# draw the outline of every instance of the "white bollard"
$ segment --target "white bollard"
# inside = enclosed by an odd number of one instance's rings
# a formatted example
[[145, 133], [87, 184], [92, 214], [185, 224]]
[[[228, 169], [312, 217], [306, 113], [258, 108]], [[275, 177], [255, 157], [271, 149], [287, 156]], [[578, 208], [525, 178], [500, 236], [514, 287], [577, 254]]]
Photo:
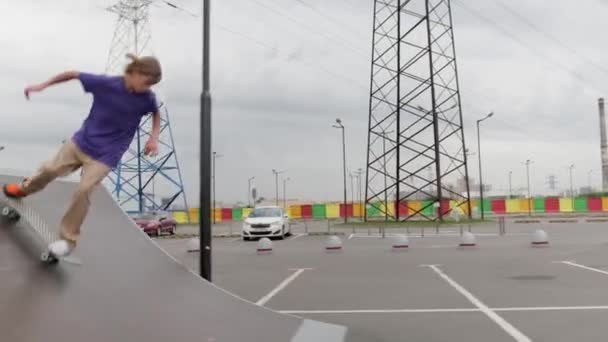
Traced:
[[258, 241], [257, 246], [257, 253], [260, 254], [268, 254], [272, 253], [272, 241], [268, 238], [263, 238]]
[[539, 230], [534, 231], [531, 238], [531, 243], [533, 247], [539, 247], [548, 246], [549, 243], [547, 234], [544, 230], [540, 229], [537, 229]]
[[464, 232], [461, 238], [460, 247], [475, 247], [476, 245], [476, 239], [474, 235], [472, 233], [468, 232]]
[[326, 241], [325, 245], [325, 249], [327, 252], [334, 251], [341, 251], [342, 249], [342, 243], [341, 239], [337, 236], [329, 236]]
[[409, 242], [408, 238], [404, 235], [398, 235], [393, 238], [392, 245], [392, 250], [394, 251], [405, 250], [409, 248]]
[[198, 238], [192, 238], [187, 241], [187, 252], [191, 253], [194, 252], [200, 252], [200, 239]]

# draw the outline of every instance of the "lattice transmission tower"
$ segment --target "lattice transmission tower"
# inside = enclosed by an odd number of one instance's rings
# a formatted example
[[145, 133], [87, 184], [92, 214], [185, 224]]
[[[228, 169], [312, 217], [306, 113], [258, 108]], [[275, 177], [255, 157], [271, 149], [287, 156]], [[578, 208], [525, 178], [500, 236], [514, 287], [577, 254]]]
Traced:
[[366, 190], [366, 202], [369, 207], [373, 207], [392, 220], [407, 220], [411, 219], [440, 220], [450, 211], [450, 201], [470, 217], [471, 209], [467, 163], [451, 9], [449, 0], [375, 0], [374, 6], [373, 45], [370, 94]]
[[[168, 108], [162, 99], [162, 95], [156, 92], [160, 107], [161, 119], [161, 133], [159, 139], [159, 155], [154, 158], [145, 157], [143, 153], [145, 144], [152, 132], [152, 115], [147, 116], [141, 123], [133, 142], [116, 169], [108, 177], [113, 195], [124, 210], [130, 213], [142, 213], [147, 211], [168, 210], [172, 204], [180, 202], [187, 211], [188, 206], [177, 156], [170, 122]], [[155, 1], [145, 0], [122, 0], [107, 9], [118, 15], [117, 21], [107, 62], [106, 73], [121, 74], [127, 61], [126, 54], [132, 53], [138, 56], [152, 53], [150, 49], [151, 33], [149, 23], [149, 7]], [[164, 194], [163, 198], [156, 198], [156, 188]]]

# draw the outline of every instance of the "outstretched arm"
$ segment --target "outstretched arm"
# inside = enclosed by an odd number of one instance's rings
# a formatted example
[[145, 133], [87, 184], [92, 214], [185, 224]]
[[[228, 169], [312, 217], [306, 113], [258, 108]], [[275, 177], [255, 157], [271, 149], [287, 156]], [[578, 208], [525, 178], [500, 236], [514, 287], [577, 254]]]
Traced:
[[29, 99], [29, 95], [33, 92], [39, 92], [53, 85], [69, 81], [69, 80], [78, 79], [80, 73], [77, 71], [68, 71], [57, 75], [53, 77], [45, 82], [38, 84], [29, 86], [25, 88], [24, 93], [27, 99]]
[[146, 144], [145, 149], [145, 155], [154, 156], [158, 155], [158, 141], [160, 134], [160, 128], [161, 120], [159, 111], [153, 114], [153, 124], [151, 136]]

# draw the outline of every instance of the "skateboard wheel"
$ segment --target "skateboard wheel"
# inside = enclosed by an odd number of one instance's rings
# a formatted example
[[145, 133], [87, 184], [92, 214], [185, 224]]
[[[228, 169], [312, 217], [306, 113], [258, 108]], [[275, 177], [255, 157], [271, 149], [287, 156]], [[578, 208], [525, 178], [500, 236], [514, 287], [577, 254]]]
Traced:
[[40, 255], [40, 259], [42, 262], [49, 263], [54, 263], [58, 261], [58, 259], [53, 256], [49, 251], [45, 251]]
[[15, 221], [19, 219], [20, 219], [20, 214], [12, 208], [4, 206], [0, 212], [0, 214], [4, 217], [5, 217], [10, 220]]

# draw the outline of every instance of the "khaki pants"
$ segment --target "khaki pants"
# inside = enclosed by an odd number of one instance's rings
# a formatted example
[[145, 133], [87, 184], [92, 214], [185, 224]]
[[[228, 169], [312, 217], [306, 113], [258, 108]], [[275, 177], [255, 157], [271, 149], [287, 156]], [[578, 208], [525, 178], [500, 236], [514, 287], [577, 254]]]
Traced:
[[90, 204], [89, 196], [98, 184], [107, 176], [110, 171], [109, 167], [102, 163], [93, 159], [84, 153], [72, 140], [68, 140], [63, 145], [58, 152], [53, 158], [42, 165], [34, 176], [25, 180], [23, 186], [23, 191], [29, 195], [44, 189], [48, 184], [57, 178], [66, 176], [82, 167], [82, 173], [80, 182], [76, 191], [73, 196], [67, 212], [63, 216], [60, 227], [60, 237], [75, 245], [80, 235], [80, 228], [86, 217]]

